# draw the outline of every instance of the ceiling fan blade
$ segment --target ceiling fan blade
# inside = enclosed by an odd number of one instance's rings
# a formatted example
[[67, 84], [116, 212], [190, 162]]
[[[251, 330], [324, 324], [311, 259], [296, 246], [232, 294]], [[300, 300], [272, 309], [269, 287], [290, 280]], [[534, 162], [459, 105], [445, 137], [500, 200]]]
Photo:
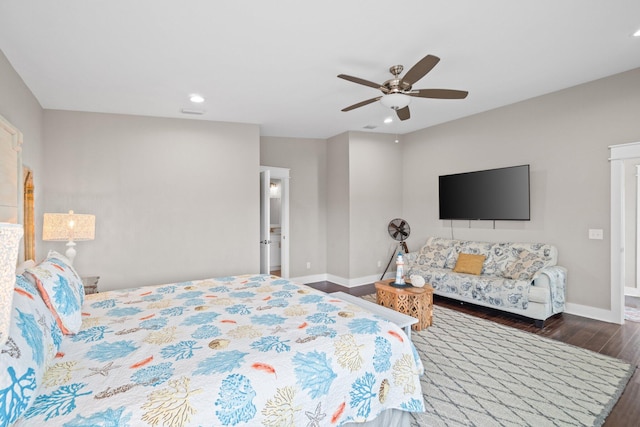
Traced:
[[406, 107], [396, 110], [397, 115], [400, 120], [402, 121], [406, 120], [410, 118], [410, 113], [409, 108], [407, 105]]
[[428, 73], [441, 59], [437, 57], [432, 55], [427, 55], [412, 67], [405, 75], [401, 80], [411, 85], [418, 81]]
[[374, 98], [363, 101], [360, 102], [347, 107], [341, 110], [341, 111], [345, 112], [364, 106], [377, 101], [381, 99], [383, 97], [381, 96]]
[[359, 84], [371, 87], [377, 89], [381, 89], [381, 85], [364, 79], [343, 74], [339, 74], [337, 77], [353, 82]]
[[419, 90], [406, 93], [411, 96], [418, 97], [426, 98], [447, 99], [464, 99], [468, 95], [468, 91], [455, 90], [445, 89], [419, 89]]

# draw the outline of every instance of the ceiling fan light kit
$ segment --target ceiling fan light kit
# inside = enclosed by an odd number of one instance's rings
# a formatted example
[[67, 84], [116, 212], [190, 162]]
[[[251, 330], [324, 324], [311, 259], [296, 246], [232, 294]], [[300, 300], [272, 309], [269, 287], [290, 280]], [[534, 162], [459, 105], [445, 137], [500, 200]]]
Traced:
[[412, 89], [412, 85], [426, 75], [441, 60], [437, 57], [432, 55], [427, 55], [417, 63], [402, 77], [399, 77], [404, 68], [402, 65], [396, 65], [388, 68], [393, 77], [382, 84], [378, 84], [367, 80], [352, 76], [343, 74], [338, 75], [339, 78], [380, 90], [384, 95], [356, 103], [341, 110], [345, 112], [370, 104], [379, 100], [386, 107], [395, 110], [400, 120], [406, 120], [410, 118], [410, 112], [408, 106], [412, 97], [443, 99], [462, 99], [469, 95], [467, 91], [444, 89]]
[[385, 107], [390, 108], [394, 110], [398, 110], [407, 107], [410, 103], [411, 99], [410, 96], [400, 93], [391, 93], [393, 94], [384, 95], [380, 101]]

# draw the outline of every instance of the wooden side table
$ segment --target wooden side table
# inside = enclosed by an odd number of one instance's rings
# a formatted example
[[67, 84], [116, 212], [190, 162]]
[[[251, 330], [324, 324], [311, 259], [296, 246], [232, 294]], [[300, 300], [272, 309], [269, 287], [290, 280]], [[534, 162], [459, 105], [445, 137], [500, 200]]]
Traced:
[[88, 276], [84, 277], [81, 277], [84, 287], [85, 295], [90, 294], [96, 293], [98, 292], [97, 285], [100, 278], [100, 276]]
[[412, 326], [412, 329], [418, 331], [425, 329], [432, 324], [433, 310], [433, 289], [431, 285], [425, 284], [423, 288], [413, 287], [398, 288], [390, 285], [396, 279], [388, 279], [381, 281], [375, 282], [377, 301], [379, 305], [390, 308], [418, 319], [418, 322]]

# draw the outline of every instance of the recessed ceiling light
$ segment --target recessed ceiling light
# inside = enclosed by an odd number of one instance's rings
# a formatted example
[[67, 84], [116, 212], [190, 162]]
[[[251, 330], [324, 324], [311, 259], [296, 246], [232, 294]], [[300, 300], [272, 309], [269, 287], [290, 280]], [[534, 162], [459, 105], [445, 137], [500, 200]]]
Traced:
[[387, 124], [391, 123], [393, 122], [393, 118], [392, 117], [388, 117], [384, 119], [384, 123]]
[[639, 29], [632, 35], [635, 37], [640, 37], [640, 29]]
[[192, 94], [189, 99], [190, 99], [191, 102], [196, 103], [200, 103], [204, 102], [205, 98], [200, 95], [196, 94]]

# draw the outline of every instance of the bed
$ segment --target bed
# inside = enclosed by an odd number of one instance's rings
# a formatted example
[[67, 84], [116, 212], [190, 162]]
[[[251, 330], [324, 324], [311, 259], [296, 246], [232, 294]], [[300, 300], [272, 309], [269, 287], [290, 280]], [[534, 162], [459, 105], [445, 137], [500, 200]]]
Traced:
[[0, 174], [0, 427], [9, 426], [198, 426], [408, 426], [411, 413], [425, 411], [419, 378], [424, 368], [410, 340], [399, 327], [359, 307], [303, 285], [274, 276], [252, 274], [103, 292], [85, 296], [81, 279], [65, 257], [53, 251], [38, 264], [16, 272], [16, 260], [23, 261], [23, 251], [18, 251], [22, 216], [21, 133], [0, 116], [0, 151], [2, 155]]
[[[29, 337], [2, 350], [3, 365], [12, 361], [10, 353], [19, 349], [23, 357], [41, 360], [40, 367], [13, 368], [12, 384], [0, 383], [0, 419], [12, 417], [14, 407], [27, 406], [15, 425], [80, 426], [177, 426], [188, 425], [259, 426], [298, 426], [349, 425], [390, 416], [390, 410], [406, 424], [407, 413], [425, 411], [419, 378], [424, 368], [411, 342], [400, 328], [358, 307], [311, 288], [275, 276], [263, 275], [244, 275], [105, 292], [83, 296], [80, 279], [60, 254], [55, 254], [17, 278], [15, 295], [18, 327], [10, 336], [20, 338]], [[78, 298], [80, 323], [67, 313], [49, 316], [46, 311], [74, 311], [66, 297], [74, 298]], [[26, 348], [40, 337], [38, 351]], [[27, 404], [16, 401], [21, 397], [31, 399]]]

